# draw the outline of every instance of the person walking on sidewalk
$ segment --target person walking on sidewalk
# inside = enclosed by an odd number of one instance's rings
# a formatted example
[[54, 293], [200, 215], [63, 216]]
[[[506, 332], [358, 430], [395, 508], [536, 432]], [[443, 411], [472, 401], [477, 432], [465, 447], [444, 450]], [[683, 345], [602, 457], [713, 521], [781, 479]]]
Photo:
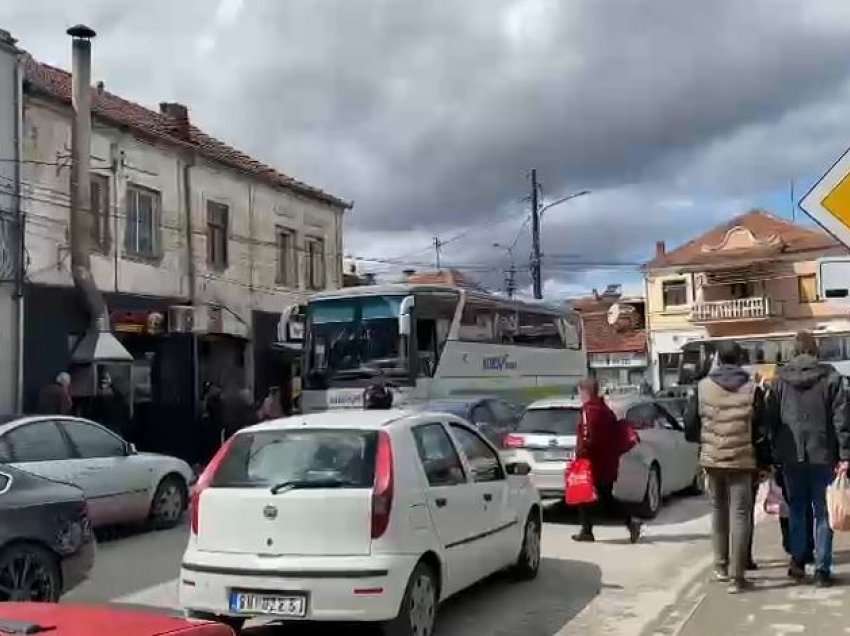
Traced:
[[607, 510], [622, 518], [629, 533], [631, 543], [635, 543], [640, 539], [641, 523], [633, 518], [613, 496], [613, 488], [618, 476], [620, 457], [625, 446], [624, 439], [627, 433], [624, 424], [620, 422], [599, 394], [599, 383], [593, 378], [587, 378], [579, 383], [579, 391], [582, 404], [581, 418], [577, 432], [577, 446], [576, 457], [590, 459], [598, 503], [579, 506], [579, 515], [581, 526], [580, 532], [572, 537], [577, 542], [595, 542], [593, 531], [593, 517], [601, 510]]
[[779, 371], [779, 378], [771, 394], [768, 406], [770, 433], [775, 459], [781, 465], [785, 488], [789, 498], [791, 547], [792, 556], [788, 575], [798, 581], [804, 580], [807, 538], [811, 530], [806, 521], [807, 511], [813, 510], [815, 529], [815, 586], [828, 587], [831, 583], [833, 533], [829, 524], [826, 502], [826, 490], [837, 472], [847, 472], [850, 455], [850, 422], [847, 415], [847, 400], [842, 378], [832, 366], [817, 360], [817, 344], [811, 333], [802, 331], [796, 335], [794, 347], [795, 357]]
[[708, 476], [708, 489], [712, 505], [712, 529], [716, 579], [730, 582], [729, 593], [738, 593], [748, 586], [745, 576], [752, 530], [753, 481], [758, 469], [769, 465], [763, 394], [740, 364], [741, 350], [737, 342], [725, 341], [717, 345], [717, 365], [697, 386], [687, 406], [685, 417], [686, 439], [700, 445], [699, 461]]

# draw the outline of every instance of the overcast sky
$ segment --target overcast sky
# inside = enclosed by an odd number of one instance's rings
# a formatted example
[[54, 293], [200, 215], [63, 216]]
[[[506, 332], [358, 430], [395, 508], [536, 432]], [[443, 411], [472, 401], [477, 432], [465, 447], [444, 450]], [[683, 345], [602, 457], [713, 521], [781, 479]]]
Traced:
[[[362, 258], [409, 261], [422, 270], [433, 260], [432, 236], [453, 241], [443, 249], [443, 263], [465, 266], [492, 286], [500, 286], [507, 257], [491, 244], [514, 242], [520, 286], [528, 286], [528, 170], [537, 168], [546, 201], [585, 188], [593, 193], [546, 212], [542, 226], [547, 297], [554, 299], [616, 281], [638, 291], [640, 277], [633, 269], [604, 270], [586, 263], [648, 261], [658, 239], [672, 246], [731, 216], [759, 206], [790, 218], [789, 182], [795, 180], [799, 196], [850, 143], [850, 3], [845, 0], [714, 0], [707, 2], [676, 0], [273, 0], [9, 2], [0, 3], [0, 27], [10, 30], [38, 60], [69, 68], [68, 26], [81, 21], [96, 29], [93, 76], [114, 92], [154, 108], [161, 101], [185, 102], [196, 125], [288, 173], [356, 203], [346, 223], [345, 250]], [[386, 272], [399, 266], [363, 261], [366, 271]]]

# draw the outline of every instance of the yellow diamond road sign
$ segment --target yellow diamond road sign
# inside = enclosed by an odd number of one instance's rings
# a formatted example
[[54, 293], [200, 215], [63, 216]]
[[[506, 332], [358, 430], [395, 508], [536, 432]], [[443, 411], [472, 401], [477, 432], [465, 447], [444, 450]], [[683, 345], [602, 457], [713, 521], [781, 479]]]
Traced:
[[850, 150], [844, 154], [801, 200], [799, 204], [802, 210], [845, 245], [850, 247]]

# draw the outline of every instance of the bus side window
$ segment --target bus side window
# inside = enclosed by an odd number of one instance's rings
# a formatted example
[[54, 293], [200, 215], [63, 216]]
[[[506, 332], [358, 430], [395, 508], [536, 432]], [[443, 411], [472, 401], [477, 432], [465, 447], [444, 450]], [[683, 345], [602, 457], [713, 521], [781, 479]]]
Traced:
[[519, 312], [519, 321], [518, 332], [515, 338], [515, 343], [533, 347], [550, 348], [564, 348], [564, 343], [558, 323], [560, 317], [556, 315], [528, 312]]
[[473, 300], [467, 302], [463, 309], [459, 333], [460, 340], [479, 342], [495, 342], [495, 331], [494, 327], [495, 311], [493, 306], [477, 302]]

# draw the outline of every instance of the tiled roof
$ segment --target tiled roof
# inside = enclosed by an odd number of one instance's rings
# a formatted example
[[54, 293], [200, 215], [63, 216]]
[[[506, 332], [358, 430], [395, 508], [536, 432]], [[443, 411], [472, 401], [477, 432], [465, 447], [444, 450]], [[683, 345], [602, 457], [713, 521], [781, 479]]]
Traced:
[[[169, 117], [108, 92], [92, 88], [92, 115], [120, 127], [127, 127], [140, 136], [193, 150], [206, 159], [225, 165], [252, 176], [274, 187], [282, 187], [336, 206], [351, 208], [351, 203], [286, 175], [209, 135], [193, 125], [189, 125], [187, 137], [180, 135], [174, 125], [174, 121]], [[65, 103], [71, 104], [71, 75], [66, 71], [37, 61], [26, 54], [24, 65], [27, 91], [47, 96]]]
[[582, 320], [586, 345], [588, 353], [646, 352], [646, 332], [643, 328], [635, 329], [626, 321], [619, 321], [614, 325], [609, 324], [607, 312], [596, 312], [582, 315]]
[[414, 284], [435, 285], [448, 285], [463, 288], [484, 291], [484, 289], [478, 282], [456, 269], [447, 269], [438, 271], [424, 272], [420, 272], [412, 274], [405, 279], [405, 282]]
[[[714, 228], [672, 251], [656, 257], [645, 265], [645, 269], [702, 264], [741, 258], [764, 258], [783, 254], [819, 250], [826, 250], [842, 247], [837, 241], [820, 229], [808, 228], [780, 219], [762, 210], [754, 210], [735, 217], [728, 222]], [[765, 241], [765, 245], [747, 249], [725, 250], [706, 250], [722, 243], [729, 231], [737, 227], [743, 227], [750, 231], [756, 240]]]

